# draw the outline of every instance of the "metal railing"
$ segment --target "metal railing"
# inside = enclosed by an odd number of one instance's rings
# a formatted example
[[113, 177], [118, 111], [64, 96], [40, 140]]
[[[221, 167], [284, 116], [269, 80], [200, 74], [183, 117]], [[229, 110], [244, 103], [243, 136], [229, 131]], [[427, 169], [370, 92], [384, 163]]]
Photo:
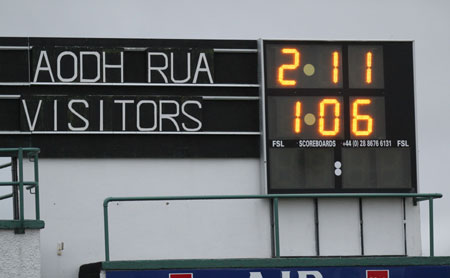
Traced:
[[[39, 148], [0, 148], [0, 156], [8, 156], [13, 159], [17, 159], [18, 169], [17, 181], [11, 180], [13, 181], [0, 182], [0, 186], [11, 186], [13, 189], [13, 193], [0, 196], [0, 200], [8, 199], [17, 197], [18, 205], [18, 215], [19, 227], [23, 229], [25, 220], [24, 205], [24, 188], [31, 191], [34, 188], [35, 202], [35, 219], [40, 220], [39, 188], [39, 179], [38, 160]], [[24, 158], [28, 158], [32, 160], [34, 164], [34, 181], [24, 181], [24, 168], [23, 166]], [[12, 162], [0, 165], [0, 169], [14, 166]], [[14, 192], [14, 188], [18, 188], [18, 197]]]
[[328, 194], [278, 194], [256, 195], [223, 195], [201, 196], [171, 196], [149, 197], [110, 197], [105, 199], [103, 203], [104, 211], [104, 229], [105, 251], [105, 260], [106, 262], [110, 261], [109, 227], [108, 212], [108, 204], [111, 202], [124, 202], [147, 201], [164, 201], [187, 200], [227, 200], [250, 199], [268, 199], [272, 201], [273, 213], [273, 229], [274, 255], [277, 259], [280, 255], [279, 215], [278, 208], [279, 199], [300, 199], [343, 198], [413, 198], [414, 202], [424, 201], [428, 200], [429, 204], [429, 233], [430, 257], [434, 256], [433, 199], [441, 198], [443, 194], [435, 193], [332, 193]]

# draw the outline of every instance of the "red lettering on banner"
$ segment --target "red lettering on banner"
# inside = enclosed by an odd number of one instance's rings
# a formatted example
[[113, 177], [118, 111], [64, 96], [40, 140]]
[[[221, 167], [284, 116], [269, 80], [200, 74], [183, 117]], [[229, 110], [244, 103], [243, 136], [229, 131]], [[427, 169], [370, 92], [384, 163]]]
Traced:
[[389, 278], [389, 270], [367, 270], [366, 273], [366, 278]]
[[193, 276], [193, 274], [191, 273], [170, 273], [169, 276], [169, 278], [192, 278]]

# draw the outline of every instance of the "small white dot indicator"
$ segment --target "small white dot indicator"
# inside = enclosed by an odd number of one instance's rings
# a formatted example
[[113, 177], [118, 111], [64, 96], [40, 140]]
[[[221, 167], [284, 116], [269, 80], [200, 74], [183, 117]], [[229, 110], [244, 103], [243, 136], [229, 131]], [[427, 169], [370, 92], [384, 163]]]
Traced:
[[340, 169], [335, 169], [335, 175], [337, 176], [341, 176], [342, 172], [342, 170]]
[[334, 165], [336, 169], [340, 169], [342, 166], [341, 162], [340, 161], [336, 161], [334, 164]]
[[303, 69], [303, 70], [305, 74], [305, 75], [310, 76], [314, 75], [315, 71], [315, 67], [311, 64], [306, 64]]
[[304, 120], [305, 123], [310, 126], [312, 125], [316, 122], [316, 118], [314, 114], [310, 113], [309, 113], [305, 115]]

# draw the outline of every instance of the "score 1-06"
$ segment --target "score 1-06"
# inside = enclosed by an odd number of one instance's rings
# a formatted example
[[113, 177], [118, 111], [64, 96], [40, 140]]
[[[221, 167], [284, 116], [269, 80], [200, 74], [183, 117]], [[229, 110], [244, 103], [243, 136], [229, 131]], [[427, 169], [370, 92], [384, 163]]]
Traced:
[[[338, 100], [334, 98], [326, 98], [321, 101], [319, 105], [319, 133], [324, 136], [336, 136], [340, 131], [340, 123], [341, 119], [340, 110], [340, 104]], [[369, 115], [361, 115], [358, 111], [360, 105], [369, 105], [372, 101], [369, 99], [355, 99], [351, 105], [351, 132], [356, 136], [367, 136], [373, 133], [373, 118]], [[294, 125], [294, 133], [299, 134], [301, 131], [301, 101], [296, 101], [295, 106], [295, 117], [293, 121]], [[325, 128], [325, 107], [329, 104], [332, 108], [334, 118], [329, 128]]]
[[[343, 138], [343, 131], [345, 127], [345, 122], [343, 126], [343, 97], [305, 97], [270, 97], [269, 112], [274, 119], [268, 122], [275, 131], [270, 138], [306, 138], [310, 139], [321, 138]], [[381, 139], [385, 137], [384, 97], [349, 97], [349, 129], [351, 138], [376, 138]]]

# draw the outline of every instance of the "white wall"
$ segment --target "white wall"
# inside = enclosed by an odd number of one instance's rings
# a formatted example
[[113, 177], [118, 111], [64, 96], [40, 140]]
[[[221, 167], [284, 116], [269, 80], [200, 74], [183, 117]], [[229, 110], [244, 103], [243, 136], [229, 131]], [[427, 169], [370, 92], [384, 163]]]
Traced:
[[0, 278], [40, 278], [41, 271], [40, 234], [40, 230], [27, 229], [25, 234], [15, 234], [13, 230], [0, 230]]
[[[47, 225], [41, 232], [42, 277], [77, 277], [79, 265], [104, 260], [103, 201], [106, 197], [143, 196], [208, 195], [260, 194], [259, 160], [253, 159], [40, 159], [41, 195], [41, 217]], [[109, 204], [111, 260], [216, 258], [266, 258], [271, 256], [271, 206], [267, 200], [229, 200], [225, 201], [182, 201], [122, 203], [114, 202]], [[361, 234], [358, 199], [333, 200], [319, 199], [318, 207], [320, 254], [324, 256], [335, 255], [361, 255]], [[375, 200], [363, 199], [364, 230], [364, 243], [369, 255], [404, 255], [403, 213], [400, 200]], [[281, 200], [280, 206], [281, 256], [316, 256], [314, 202], [310, 200]], [[420, 238], [417, 206], [407, 208], [410, 227], [407, 232], [409, 248], [408, 255], [420, 255]], [[27, 215], [32, 218], [33, 202], [27, 198]], [[61, 257], [57, 254], [57, 243], [65, 242]], [[32, 175], [32, 163], [26, 163], [26, 177]]]
[[[79, 265], [104, 260], [103, 225], [103, 199], [112, 196], [218, 195], [229, 194], [259, 194], [259, 164], [257, 159], [72, 159], [40, 159], [41, 191], [41, 217], [47, 225], [42, 232], [42, 277], [76, 277]], [[111, 259], [116, 260], [134, 259], [256, 257], [269, 257], [271, 252], [269, 208], [266, 201], [209, 201], [187, 202], [129, 203], [110, 203], [110, 211]], [[64, 241], [64, 250], [61, 256], [57, 255], [56, 245]]]
[[[4, 219], [8, 219], [9, 220], [13, 218], [13, 207], [12, 198], [1, 200], [0, 201], [0, 220]], [[11, 167], [7, 167], [7, 168], [0, 169], [0, 182], [6, 182], [11, 181], [12, 176], [11, 171]], [[10, 194], [12, 193], [12, 188], [9, 186], [0, 186], [0, 196]], [[2, 157], [0, 157], [0, 165], [2, 165], [10, 162], [11, 160], [10, 158]]]
[[[362, 198], [360, 208], [359, 199], [319, 199], [317, 203], [317, 211], [313, 200], [285, 200], [280, 202], [280, 243], [282, 256], [316, 256], [318, 252], [322, 256], [357, 256], [366, 255], [399, 255], [418, 256], [422, 255], [419, 216], [419, 206], [414, 206], [411, 199], [405, 199], [405, 210], [403, 210], [403, 199], [378, 199]], [[318, 246], [315, 245], [318, 239]]]

